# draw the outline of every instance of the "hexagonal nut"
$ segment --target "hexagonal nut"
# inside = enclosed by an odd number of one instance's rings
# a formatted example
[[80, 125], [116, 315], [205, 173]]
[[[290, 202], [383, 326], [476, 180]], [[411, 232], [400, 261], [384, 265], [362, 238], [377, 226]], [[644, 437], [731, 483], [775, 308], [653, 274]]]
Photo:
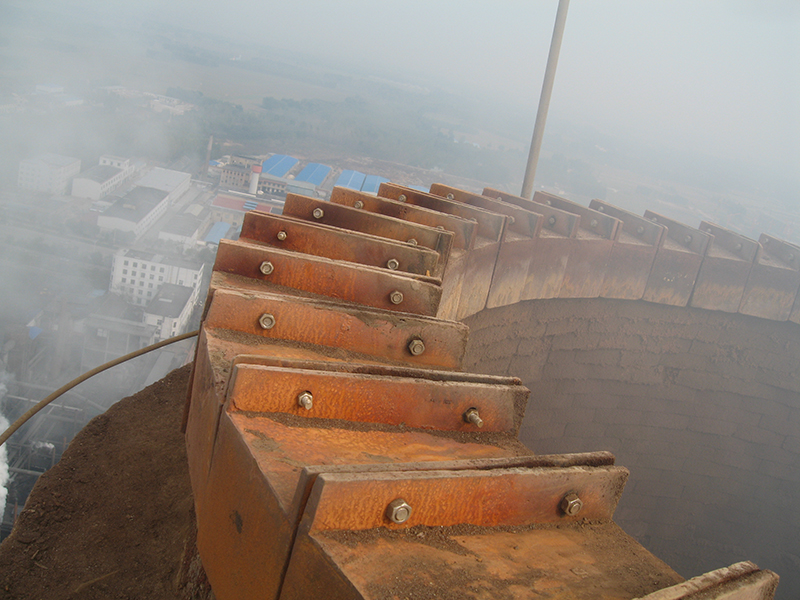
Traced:
[[418, 356], [424, 353], [425, 349], [425, 346], [423, 341], [419, 339], [414, 339], [409, 342], [408, 347], [410, 353], [414, 356]]
[[580, 512], [583, 506], [583, 503], [576, 493], [569, 493], [561, 500], [560, 507], [563, 513], [568, 516], [575, 516]]
[[386, 517], [394, 523], [401, 524], [407, 521], [410, 517], [412, 512], [412, 508], [404, 499], [399, 498], [392, 501], [388, 506], [386, 510]]

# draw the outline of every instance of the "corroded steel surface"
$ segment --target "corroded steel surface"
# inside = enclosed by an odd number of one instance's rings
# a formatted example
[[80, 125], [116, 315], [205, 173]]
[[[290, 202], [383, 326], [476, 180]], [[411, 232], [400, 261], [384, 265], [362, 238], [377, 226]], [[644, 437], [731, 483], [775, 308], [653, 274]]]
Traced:
[[[293, 218], [252, 211], [245, 215], [240, 239], [262, 243], [278, 248], [333, 259], [358, 263], [421, 275], [441, 277], [443, 267], [438, 264], [439, 254], [422, 246], [413, 246], [376, 236], [324, 226]], [[392, 261], [396, 261], [396, 266], [388, 266]]]
[[[487, 188], [482, 196], [435, 183], [430, 194], [386, 183], [376, 196], [335, 188], [331, 202], [288, 194], [283, 217], [253, 213], [246, 217], [240, 242], [222, 242], [208, 293], [187, 404], [186, 439], [198, 524], [198, 547], [216, 598], [317, 598], [378, 599], [456, 594], [466, 585], [478, 597], [624, 598], [653, 593], [652, 598], [689, 598], [679, 576], [619, 530], [611, 521], [628, 473], [607, 453], [535, 456], [516, 439], [529, 391], [515, 378], [459, 373], [466, 347], [467, 327], [450, 320], [519, 301], [560, 297], [608, 297], [700, 306], [799, 321], [800, 248], [764, 235], [758, 243], [704, 222], [699, 231], [648, 212], [641, 218], [597, 200], [589, 208], [539, 192], [532, 201]], [[774, 574], [732, 567], [722, 578], [743, 600], [772, 597]]]

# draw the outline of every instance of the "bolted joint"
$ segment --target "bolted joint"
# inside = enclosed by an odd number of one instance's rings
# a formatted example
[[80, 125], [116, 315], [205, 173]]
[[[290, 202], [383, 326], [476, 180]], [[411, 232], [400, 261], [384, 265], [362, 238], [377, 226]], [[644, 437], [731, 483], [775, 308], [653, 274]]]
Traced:
[[396, 270], [398, 269], [400, 265], [398, 260], [393, 258], [387, 261], [387, 268], [391, 270]]
[[407, 196], [404, 194], [400, 194], [398, 198], [398, 201], [402, 202], [406, 202], [407, 200]]
[[386, 510], [386, 516], [392, 523], [401, 524], [407, 521], [411, 517], [412, 508], [404, 499], [399, 498], [392, 501], [388, 506]]
[[563, 513], [568, 516], [575, 516], [580, 512], [583, 506], [583, 503], [576, 493], [572, 492], [568, 494], [561, 500], [560, 507]]
[[316, 219], [320, 219], [324, 217], [324, 211], [320, 208], [315, 208], [312, 212], [312, 216]]
[[412, 339], [408, 345], [408, 349], [413, 356], [418, 356], [424, 353], [425, 347], [424, 342], [420, 339]]
[[403, 302], [404, 296], [402, 292], [396, 290], [390, 293], [390, 300], [392, 304], [398, 305]]
[[364, 205], [363, 201], [359, 200], [356, 200], [354, 203], [354, 208], [359, 209], [363, 209]]
[[463, 417], [465, 422], [469, 423], [478, 427], [479, 428], [483, 428], [484, 422], [480, 417], [478, 409], [473, 407], [469, 409], [464, 413]]
[[266, 330], [270, 329], [274, 327], [276, 323], [276, 319], [271, 313], [265, 313], [261, 315], [258, 322], [261, 328]]
[[274, 265], [269, 261], [265, 261], [260, 264], [259, 269], [262, 274], [266, 275], [270, 275], [274, 270]]
[[312, 392], [306, 391], [298, 395], [297, 401], [298, 405], [306, 410], [311, 410], [313, 406], [313, 397]]
[[279, 241], [285, 241], [287, 238], [287, 233], [284, 231], [279, 231], [276, 236]]

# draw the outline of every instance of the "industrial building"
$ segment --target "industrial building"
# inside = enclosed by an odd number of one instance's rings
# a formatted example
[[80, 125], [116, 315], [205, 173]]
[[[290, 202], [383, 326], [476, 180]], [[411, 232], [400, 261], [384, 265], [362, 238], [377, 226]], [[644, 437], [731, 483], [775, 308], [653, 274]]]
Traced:
[[98, 201], [120, 187], [134, 174], [135, 170], [129, 159], [111, 156], [102, 156], [99, 160], [99, 164], [92, 167], [74, 178], [72, 184], [72, 196]]
[[66, 194], [74, 177], [79, 174], [81, 166], [81, 159], [48, 153], [32, 158], [21, 161], [19, 166], [18, 181], [18, 188], [25, 190], [62, 195]]

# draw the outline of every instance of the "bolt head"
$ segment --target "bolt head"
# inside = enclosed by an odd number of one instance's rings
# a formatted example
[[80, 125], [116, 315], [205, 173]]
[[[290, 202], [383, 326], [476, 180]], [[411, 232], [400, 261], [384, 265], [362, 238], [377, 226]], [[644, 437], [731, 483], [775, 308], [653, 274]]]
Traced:
[[583, 503], [576, 493], [569, 493], [561, 500], [560, 507], [563, 513], [568, 516], [575, 516], [580, 512], [583, 506]]
[[313, 397], [311, 392], [305, 391], [298, 395], [297, 401], [299, 406], [307, 410], [311, 410], [313, 406]]
[[548, 220], [548, 224], [551, 226], [554, 226], [556, 222], [556, 217], [554, 216], [550, 216]]
[[265, 275], [270, 275], [274, 270], [274, 268], [273, 264], [269, 261], [266, 261], [262, 262], [259, 268], [260, 272]]
[[272, 314], [266, 313], [259, 318], [259, 324], [261, 328], [266, 330], [270, 329], [274, 327], [276, 323], [275, 317]]
[[415, 238], [411, 238], [406, 242], [409, 244], [413, 246], [415, 246], [419, 244]]
[[356, 202], [355, 200], [354, 207], [357, 209], [363, 209], [364, 205], [363, 201], [359, 200], [357, 200]]
[[398, 305], [403, 302], [404, 297], [401, 291], [396, 290], [390, 293], [390, 300], [392, 304]]
[[402, 202], [406, 202], [407, 201], [407, 197], [405, 194], [401, 194], [398, 198], [398, 201]]
[[404, 500], [399, 498], [392, 501], [388, 506], [386, 510], [386, 515], [389, 520], [397, 524], [401, 524], [407, 521], [410, 517], [412, 512], [412, 507]]
[[639, 226], [636, 231], [637, 231], [638, 236], [643, 234], [645, 230], [643, 226]]
[[688, 245], [692, 242], [692, 238], [693, 239], [691, 235], [686, 235], [684, 239], [684, 243], [687, 245]]
[[420, 339], [414, 339], [409, 343], [408, 348], [411, 354], [415, 356], [418, 356], [424, 353], [425, 347], [424, 342]]
[[287, 233], [284, 231], [279, 231], [276, 236], [279, 241], [285, 241], [287, 238]]
[[477, 408], [471, 408], [464, 413], [464, 420], [469, 423], [481, 428], [483, 427], [484, 423], [480, 416]]
[[324, 211], [320, 208], [315, 208], [312, 212], [313, 217], [317, 219], [321, 219], [324, 215]]
[[399, 267], [399, 261], [395, 259], [389, 259], [387, 262], [387, 268], [391, 270], [397, 270]]
[[593, 228], [597, 227], [598, 223], [599, 222], [595, 219], [592, 219], [590, 222], [590, 227]]
[[447, 195], [447, 199], [450, 200], [454, 200], [455, 198], [454, 194], [452, 193], [448, 193]]

